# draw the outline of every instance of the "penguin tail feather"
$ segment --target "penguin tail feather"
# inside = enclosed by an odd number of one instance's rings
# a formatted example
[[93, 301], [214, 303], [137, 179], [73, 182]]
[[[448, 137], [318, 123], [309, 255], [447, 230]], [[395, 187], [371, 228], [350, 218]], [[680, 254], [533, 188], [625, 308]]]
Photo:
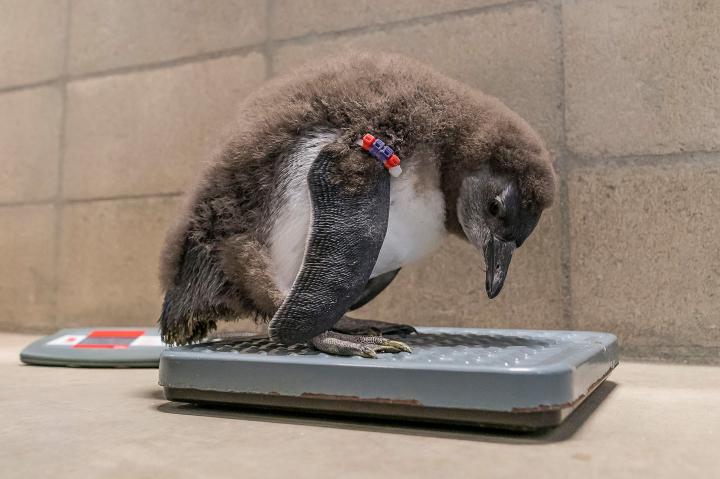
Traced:
[[216, 329], [216, 320], [232, 313], [224, 304], [229, 286], [227, 280], [217, 264], [211, 247], [204, 245], [193, 245], [185, 248], [179, 269], [173, 282], [167, 287], [159, 321], [162, 340], [169, 345], [181, 345], [199, 341]]

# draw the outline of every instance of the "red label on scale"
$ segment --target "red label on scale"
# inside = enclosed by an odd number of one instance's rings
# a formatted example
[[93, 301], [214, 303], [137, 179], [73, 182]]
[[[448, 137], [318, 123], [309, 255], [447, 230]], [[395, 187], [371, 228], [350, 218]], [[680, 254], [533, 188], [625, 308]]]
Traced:
[[84, 349], [127, 349], [133, 341], [145, 334], [144, 330], [94, 330], [86, 337], [81, 341], [74, 345], [73, 348]]
[[72, 348], [85, 349], [126, 349], [130, 346], [126, 344], [98, 344], [88, 343], [84, 344], [80, 343], [81, 344], [77, 344]]

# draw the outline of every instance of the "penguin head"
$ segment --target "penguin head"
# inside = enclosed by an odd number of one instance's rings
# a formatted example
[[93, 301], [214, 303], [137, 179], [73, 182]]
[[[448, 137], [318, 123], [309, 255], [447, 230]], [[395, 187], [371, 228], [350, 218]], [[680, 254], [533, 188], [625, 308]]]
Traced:
[[486, 292], [491, 299], [499, 294], [503, 286], [514, 250], [520, 247], [537, 225], [542, 211], [532, 203], [522, 201], [518, 180], [511, 175], [494, 171], [488, 166], [464, 178], [461, 185], [457, 209], [458, 219], [466, 238], [483, 253], [486, 266]]
[[523, 244], [538, 224], [542, 211], [552, 203], [556, 187], [556, 178], [550, 155], [541, 139], [524, 121], [515, 115], [509, 113], [500, 120], [491, 134], [484, 133], [480, 140], [465, 142], [466, 160], [455, 186], [457, 193], [456, 211], [457, 221], [466, 239], [482, 252], [486, 267], [486, 290], [488, 297], [492, 299], [500, 293], [506, 279], [513, 252]]

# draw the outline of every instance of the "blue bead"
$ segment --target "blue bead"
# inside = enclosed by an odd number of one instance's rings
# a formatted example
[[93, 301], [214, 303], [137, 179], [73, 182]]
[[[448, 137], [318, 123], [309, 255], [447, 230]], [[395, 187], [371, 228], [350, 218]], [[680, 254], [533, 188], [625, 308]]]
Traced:
[[384, 162], [385, 161], [389, 159], [394, 153], [393, 149], [388, 146], [386, 146], [379, 152], [381, 157], [377, 158]]
[[376, 139], [370, 151], [371, 155], [377, 158], [379, 153], [385, 145], [385, 144], [382, 140], [378, 139]]

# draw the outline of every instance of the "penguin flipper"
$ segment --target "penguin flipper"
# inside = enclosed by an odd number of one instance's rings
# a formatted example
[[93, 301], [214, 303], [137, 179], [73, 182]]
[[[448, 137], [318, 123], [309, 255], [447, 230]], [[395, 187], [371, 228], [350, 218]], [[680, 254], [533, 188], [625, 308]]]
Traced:
[[371, 301], [385, 289], [392, 282], [399, 272], [401, 268], [384, 273], [369, 280], [365, 287], [364, 291], [361, 294], [350, 307], [349, 310], [352, 311], [358, 309]]
[[417, 332], [414, 326], [407, 324], [401, 324], [369, 319], [359, 319], [343, 316], [333, 327], [333, 331], [340, 333], [351, 335], [371, 335], [375, 336], [392, 335], [409, 335]]
[[[376, 320], [360, 319], [343, 316], [333, 327], [333, 331], [350, 335], [406, 335], [418, 332], [413, 326], [406, 324], [400, 324]], [[358, 309], [371, 301], [389, 286], [401, 269], [398, 269], [384, 273], [369, 280], [359, 298], [349, 307], [349, 312]]]
[[357, 151], [337, 151], [329, 144], [320, 153], [313, 163], [308, 174], [308, 182], [312, 204], [312, 222], [302, 264], [289, 293], [269, 323], [269, 332], [271, 339], [287, 344], [305, 342], [329, 330], [359, 298], [367, 284], [375, 264], [387, 230], [390, 199], [390, 176], [379, 163]]

